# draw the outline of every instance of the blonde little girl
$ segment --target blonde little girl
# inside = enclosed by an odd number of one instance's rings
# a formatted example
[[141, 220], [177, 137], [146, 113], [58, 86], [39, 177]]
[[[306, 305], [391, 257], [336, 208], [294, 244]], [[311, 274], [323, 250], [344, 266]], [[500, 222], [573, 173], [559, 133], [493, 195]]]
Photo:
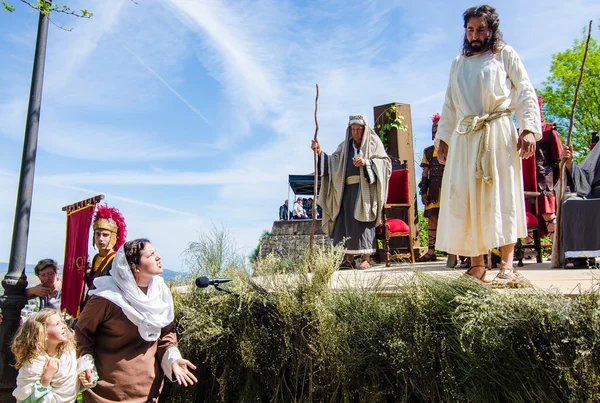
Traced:
[[75, 340], [72, 333], [57, 311], [52, 309], [44, 309], [27, 318], [15, 336], [11, 348], [16, 360], [15, 366], [19, 369], [16, 388], [12, 395], [20, 402], [32, 403], [43, 402], [69, 403], [75, 401], [80, 387], [87, 388], [95, 386], [95, 371], [87, 371], [93, 368], [90, 363], [76, 360]]

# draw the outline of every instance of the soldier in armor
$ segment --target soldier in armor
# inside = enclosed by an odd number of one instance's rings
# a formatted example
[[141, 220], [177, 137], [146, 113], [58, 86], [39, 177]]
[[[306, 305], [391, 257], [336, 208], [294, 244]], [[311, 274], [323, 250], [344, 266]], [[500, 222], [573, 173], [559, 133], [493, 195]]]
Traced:
[[[440, 193], [444, 169], [444, 165], [439, 162], [437, 156], [437, 148], [433, 145], [424, 149], [423, 158], [421, 163], [422, 171], [422, 179], [419, 185], [420, 193], [422, 202], [425, 206], [424, 215], [428, 220], [428, 251], [417, 259], [418, 262], [436, 261], [435, 249], [436, 235], [440, 203]], [[432, 140], [434, 140], [437, 132], [438, 122], [440, 119], [440, 115], [436, 113], [432, 118]]]
[[127, 234], [126, 226], [124, 218], [118, 209], [109, 207], [106, 205], [99, 205], [96, 210], [93, 222], [93, 246], [98, 249], [98, 253], [95, 254], [84, 276], [84, 280], [88, 291], [84, 292], [80, 304], [80, 312], [82, 311], [88, 299], [88, 292], [95, 289], [94, 279], [104, 276], [109, 276], [114, 258], [118, 249], [124, 244]]

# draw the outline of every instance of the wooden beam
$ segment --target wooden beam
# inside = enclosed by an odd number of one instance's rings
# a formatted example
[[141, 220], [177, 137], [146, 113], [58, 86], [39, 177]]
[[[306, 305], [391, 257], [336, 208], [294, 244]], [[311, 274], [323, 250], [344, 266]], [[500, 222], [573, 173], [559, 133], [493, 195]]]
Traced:
[[106, 197], [102, 194], [76, 202], [67, 206], [62, 207], [62, 211], [67, 211], [65, 212], [69, 213], [73, 211], [87, 206], [92, 204], [96, 204], [98, 203]]

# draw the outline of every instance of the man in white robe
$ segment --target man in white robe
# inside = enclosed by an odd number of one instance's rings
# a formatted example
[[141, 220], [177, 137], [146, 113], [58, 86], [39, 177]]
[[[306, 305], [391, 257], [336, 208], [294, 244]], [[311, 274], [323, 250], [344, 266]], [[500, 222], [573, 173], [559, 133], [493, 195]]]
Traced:
[[[529, 158], [534, 155], [536, 141], [541, 139], [540, 113], [535, 91], [515, 50], [503, 43], [497, 14], [491, 6], [469, 8], [463, 15], [465, 31], [463, 51], [453, 62], [435, 144], [438, 149], [438, 159], [446, 165], [442, 184], [440, 212], [436, 248], [452, 254], [471, 257], [471, 267], [466, 273], [484, 282], [486, 272], [483, 257], [491, 248], [501, 246], [502, 262], [496, 282], [508, 282], [515, 278], [512, 265], [514, 246], [518, 238], [527, 236], [520, 157]], [[511, 119], [513, 111], [520, 129], [520, 135]]]
[[355, 268], [355, 255], [363, 255], [359, 268], [366, 269], [370, 267], [370, 255], [376, 252], [375, 232], [382, 219], [382, 209], [388, 195], [388, 183], [391, 172], [391, 162], [379, 137], [369, 125], [364, 115], [354, 115], [349, 117], [349, 122], [346, 131], [345, 139], [332, 154], [323, 153], [317, 140], [312, 141], [311, 148], [316, 151], [319, 157], [319, 173], [322, 178], [318, 201], [322, 207], [322, 225], [325, 233], [332, 237], [334, 245], [343, 244], [345, 256], [340, 268]]

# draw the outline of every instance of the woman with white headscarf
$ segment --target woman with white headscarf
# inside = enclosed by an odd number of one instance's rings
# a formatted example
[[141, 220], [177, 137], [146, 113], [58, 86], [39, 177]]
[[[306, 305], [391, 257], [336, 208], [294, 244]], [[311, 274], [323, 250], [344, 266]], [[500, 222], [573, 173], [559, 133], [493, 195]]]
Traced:
[[137, 239], [125, 243], [116, 253], [110, 276], [97, 278], [94, 282], [96, 289], [90, 291], [90, 298], [79, 318], [75, 330], [78, 357], [92, 359], [96, 366], [99, 378], [97, 386], [83, 393], [83, 402], [157, 402], [162, 388], [164, 376], [185, 386], [193, 385], [197, 380], [189, 369], [197, 369], [193, 364], [182, 358], [177, 346], [177, 337], [174, 330], [174, 313], [171, 293], [161, 277], [162, 265], [153, 247], [147, 239]]

